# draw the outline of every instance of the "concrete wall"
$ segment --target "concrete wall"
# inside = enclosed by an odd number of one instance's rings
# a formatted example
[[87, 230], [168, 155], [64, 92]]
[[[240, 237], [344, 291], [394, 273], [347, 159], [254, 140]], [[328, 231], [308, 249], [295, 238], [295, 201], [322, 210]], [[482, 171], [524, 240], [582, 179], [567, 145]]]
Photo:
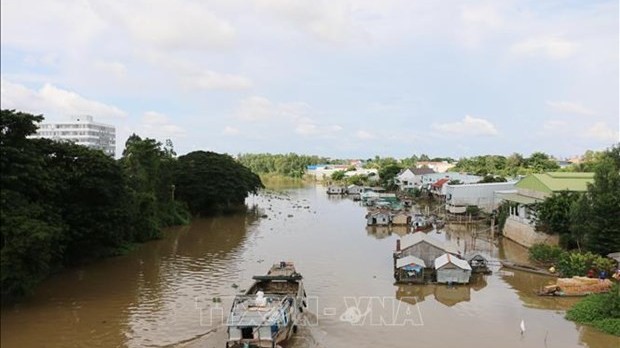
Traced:
[[558, 245], [559, 241], [559, 235], [549, 235], [544, 233], [536, 232], [533, 226], [528, 224], [522, 223], [514, 219], [508, 218], [503, 231], [504, 236], [526, 247], [529, 247], [537, 243], [544, 243], [552, 245]]

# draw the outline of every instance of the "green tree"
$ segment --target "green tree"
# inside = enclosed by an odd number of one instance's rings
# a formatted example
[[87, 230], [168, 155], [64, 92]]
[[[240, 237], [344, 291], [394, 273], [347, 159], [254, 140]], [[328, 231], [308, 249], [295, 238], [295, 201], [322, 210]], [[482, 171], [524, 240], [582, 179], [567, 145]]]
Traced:
[[339, 181], [344, 179], [345, 177], [345, 171], [344, 171], [338, 170], [340, 171], [334, 171], [331, 175], [331, 179], [335, 181]]
[[559, 234], [561, 243], [564, 247], [571, 248], [579, 246], [581, 241], [578, 236], [571, 233], [571, 219], [572, 207], [576, 204], [582, 194], [569, 191], [563, 191], [554, 194], [547, 198], [543, 202], [536, 204], [534, 209], [535, 213], [535, 224], [537, 230], [550, 234], [556, 233]]
[[574, 210], [575, 214], [571, 216], [571, 230], [575, 233], [583, 234], [586, 248], [603, 255], [620, 250], [620, 157], [619, 144], [606, 151], [605, 158], [600, 161], [595, 171], [594, 183], [588, 186], [587, 193], [583, 196]]
[[176, 191], [180, 199], [186, 202], [192, 214], [205, 215], [234, 209], [243, 204], [248, 193], [254, 193], [263, 186], [259, 177], [247, 168], [237, 162], [230, 156], [211, 152], [195, 151], [179, 157], [175, 172], [176, 184]]

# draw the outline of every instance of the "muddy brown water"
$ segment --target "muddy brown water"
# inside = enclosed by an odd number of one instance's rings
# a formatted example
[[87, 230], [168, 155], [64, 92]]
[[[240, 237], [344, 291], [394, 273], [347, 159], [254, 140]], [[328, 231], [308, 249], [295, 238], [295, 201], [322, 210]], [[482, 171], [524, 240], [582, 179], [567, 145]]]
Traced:
[[[546, 277], [517, 271], [501, 270], [495, 265], [493, 275], [478, 277], [468, 286], [449, 288], [443, 285], [394, 285], [391, 255], [397, 238], [406, 231], [399, 229], [366, 228], [365, 209], [349, 199], [327, 196], [323, 187], [289, 188], [248, 198], [249, 213], [196, 220], [189, 226], [168, 229], [164, 239], [147, 243], [128, 255], [105, 260], [55, 275], [42, 283], [34, 295], [15, 304], [3, 306], [1, 314], [1, 344], [3, 348], [20, 347], [223, 347], [226, 334], [224, 324], [231, 297], [250, 286], [252, 275], [265, 273], [271, 263], [281, 260], [292, 260], [303, 275], [307, 293], [311, 298], [305, 324], [286, 347], [404, 347], [408, 346], [511, 347], [620, 347], [620, 339], [565, 320], [565, 310], [579, 299], [546, 298], [535, 296], [533, 291], [553, 280]], [[509, 241], [494, 244], [477, 239], [475, 248], [496, 258], [505, 258], [522, 262], [527, 261], [527, 250]], [[472, 248], [471, 229], [461, 226], [447, 226], [441, 233], [431, 232], [438, 238], [468, 242]], [[519, 325], [523, 319], [527, 330], [521, 335]]]

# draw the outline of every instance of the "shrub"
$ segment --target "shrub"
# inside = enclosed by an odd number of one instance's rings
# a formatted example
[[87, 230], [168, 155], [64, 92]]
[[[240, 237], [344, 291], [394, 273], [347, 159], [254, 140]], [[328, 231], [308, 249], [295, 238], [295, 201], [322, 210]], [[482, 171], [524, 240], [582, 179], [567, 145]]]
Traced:
[[608, 294], [601, 294], [589, 295], [581, 301], [575, 304], [572, 308], [567, 311], [566, 318], [579, 323], [593, 326], [602, 331], [616, 336], [620, 336], [620, 287], [616, 284]]
[[529, 248], [529, 258], [534, 261], [541, 264], [548, 266], [553, 264], [557, 264], [561, 256], [565, 251], [559, 247], [551, 245], [541, 243], [539, 244], [535, 244]]

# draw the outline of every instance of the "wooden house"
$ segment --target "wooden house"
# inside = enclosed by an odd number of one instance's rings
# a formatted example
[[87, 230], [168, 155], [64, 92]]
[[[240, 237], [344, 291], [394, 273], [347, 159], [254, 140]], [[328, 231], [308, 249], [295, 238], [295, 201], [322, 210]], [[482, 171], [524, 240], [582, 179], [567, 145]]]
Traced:
[[437, 281], [438, 283], [461, 284], [467, 284], [470, 280], [472, 269], [468, 262], [453, 255], [447, 253], [440, 256], [434, 260], [434, 264]]
[[395, 225], [410, 225], [412, 216], [409, 213], [402, 211], [398, 212], [397, 212], [392, 215], [392, 224]]
[[424, 274], [426, 266], [424, 261], [414, 256], [409, 255], [395, 260], [395, 271], [394, 275], [397, 282], [412, 283], [424, 283]]

